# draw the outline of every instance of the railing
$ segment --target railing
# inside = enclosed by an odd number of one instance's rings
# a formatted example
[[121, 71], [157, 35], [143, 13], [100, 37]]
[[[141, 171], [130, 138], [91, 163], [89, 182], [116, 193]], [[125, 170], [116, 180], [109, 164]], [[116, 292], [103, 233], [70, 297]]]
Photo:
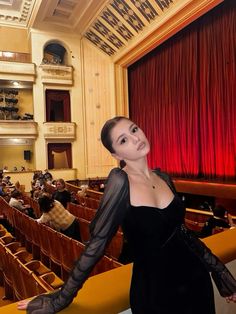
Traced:
[[31, 63], [31, 54], [27, 53], [14, 52], [6, 51], [0, 51], [0, 61], [20, 62], [25, 63]]

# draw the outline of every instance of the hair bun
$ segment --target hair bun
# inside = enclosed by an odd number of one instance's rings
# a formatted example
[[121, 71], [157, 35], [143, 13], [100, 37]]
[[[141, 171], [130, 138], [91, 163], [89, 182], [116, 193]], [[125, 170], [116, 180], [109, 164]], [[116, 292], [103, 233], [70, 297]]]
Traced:
[[119, 164], [120, 164], [120, 168], [122, 169], [126, 166], [126, 162], [123, 160], [121, 160]]

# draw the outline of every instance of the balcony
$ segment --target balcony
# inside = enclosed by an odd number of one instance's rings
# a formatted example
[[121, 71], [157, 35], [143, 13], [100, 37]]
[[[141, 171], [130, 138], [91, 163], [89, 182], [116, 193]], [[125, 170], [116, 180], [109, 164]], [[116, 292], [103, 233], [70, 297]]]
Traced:
[[48, 64], [42, 64], [39, 66], [41, 77], [42, 83], [47, 84], [51, 84], [72, 85], [73, 83], [73, 67], [71, 66], [60, 65]]
[[1, 80], [6, 80], [21, 81], [30, 82], [34, 83], [35, 81], [36, 74], [35, 69], [35, 65], [32, 63], [15, 62], [9, 61], [0, 61], [0, 74]]
[[38, 135], [37, 124], [37, 123], [33, 121], [11, 120], [0, 120], [0, 138], [27, 138], [36, 139]]
[[75, 140], [75, 134], [76, 124], [72, 122], [44, 122], [43, 126], [43, 130], [44, 138], [47, 139], [58, 139]]

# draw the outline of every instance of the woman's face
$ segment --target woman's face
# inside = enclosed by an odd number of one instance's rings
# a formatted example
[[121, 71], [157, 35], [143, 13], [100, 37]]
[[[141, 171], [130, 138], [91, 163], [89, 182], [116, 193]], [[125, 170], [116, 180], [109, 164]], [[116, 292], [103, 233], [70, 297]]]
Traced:
[[64, 184], [62, 184], [59, 180], [58, 182], [57, 180], [56, 185], [57, 190], [63, 190], [64, 188]]
[[135, 124], [131, 121], [127, 119], [121, 119], [115, 126], [112, 130], [111, 133], [112, 146], [115, 152], [112, 154], [116, 159], [121, 160], [130, 161], [128, 160], [134, 161], [146, 156], [150, 150], [150, 146], [148, 141], [143, 131]]

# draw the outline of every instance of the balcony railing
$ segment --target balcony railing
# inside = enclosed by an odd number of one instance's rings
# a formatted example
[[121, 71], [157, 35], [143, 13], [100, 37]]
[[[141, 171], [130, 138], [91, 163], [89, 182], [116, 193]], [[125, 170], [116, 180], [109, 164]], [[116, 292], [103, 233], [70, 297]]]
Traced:
[[12, 120], [0, 120], [0, 138], [29, 138], [36, 139], [38, 135], [37, 124], [37, 123], [33, 121], [29, 121], [17, 120], [18, 121]]
[[76, 124], [72, 122], [44, 122], [43, 127], [44, 138], [47, 139], [61, 139], [74, 140], [76, 135], [75, 136], [75, 132]]
[[20, 62], [25, 63], [31, 63], [31, 54], [27, 53], [12, 52], [8, 51], [0, 51], [0, 61]]

